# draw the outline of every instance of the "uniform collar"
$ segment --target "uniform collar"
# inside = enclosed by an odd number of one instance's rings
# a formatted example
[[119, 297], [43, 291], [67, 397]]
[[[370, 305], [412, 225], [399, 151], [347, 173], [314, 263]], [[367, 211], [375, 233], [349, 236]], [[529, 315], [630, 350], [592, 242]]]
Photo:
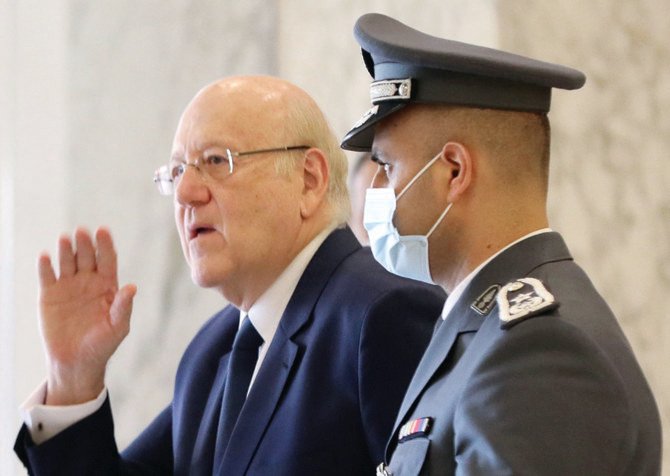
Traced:
[[529, 233], [507, 245], [503, 248], [476, 267], [470, 274], [457, 285], [451, 293], [449, 293], [441, 314], [441, 318], [444, 320], [453, 309], [465, 290], [471, 282], [488, 263], [508, 249], [517, 244], [536, 235], [552, 232], [551, 228], [543, 228]]

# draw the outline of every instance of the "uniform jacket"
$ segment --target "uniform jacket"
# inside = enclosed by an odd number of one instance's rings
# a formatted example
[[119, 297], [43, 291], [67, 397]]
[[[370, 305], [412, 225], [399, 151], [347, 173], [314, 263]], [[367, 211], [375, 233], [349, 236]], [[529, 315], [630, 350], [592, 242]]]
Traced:
[[207, 322], [188, 347], [178, 368], [173, 401], [120, 456], [115, 447], [110, 407], [107, 401], [101, 410], [39, 446], [33, 445], [24, 427], [14, 448], [34, 474], [103, 474], [107, 474], [258, 475], [370, 474], [381, 457], [406, 386], [427, 343], [446, 296], [436, 287], [401, 279], [386, 272], [374, 261], [368, 248], [361, 248], [350, 230], [335, 230], [320, 247], [306, 269], [290, 301], [243, 408], [220, 467], [212, 468], [220, 403], [230, 349], [238, 326], [239, 311], [229, 306]]
[[[573, 261], [561, 237], [556, 233], [545, 233], [526, 239], [498, 255], [477, 274], [444, 322], [439, 325], [415, 373], [401, 407], [387, 451], [388, 471], [395, 476], [423, 474], [438, 475], [655, 475], [660, 473], [661, 435], [658, 411], [650, 389], [628, 343], [610, 310], [585, 274]], [[552, 305], [531, 288], [504, 301], [490, 298], [499, 287], [516, 280], [529, 277], [537, 278], [556, 300]], [[503, 322], [502, 302], [531, 307], [543, 299], [538, 310], [522, 319]]]

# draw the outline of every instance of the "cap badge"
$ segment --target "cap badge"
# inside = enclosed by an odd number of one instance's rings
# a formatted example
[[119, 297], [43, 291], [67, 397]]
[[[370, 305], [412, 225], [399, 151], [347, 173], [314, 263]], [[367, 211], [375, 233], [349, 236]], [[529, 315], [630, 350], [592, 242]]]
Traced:
[[373, 81], [370, 86], [370, 97], [373, 104], [388, 100], [408, 100], [411, 98], [412, 82], [410, 77], [406, 79], [386, 80]]
[[400, 443], [414, 438], [429, 435], [433, 421], [433, 417], [422, 417], [405, 423], [400, 429], [398, 439]]
[[376, 106], [376, 105], [371, 108], [356, 122], [352, 128], [353, 129], [355, 129], [361, 126], [377, 113], [379, 106]]
[[507, 329], [527, 318], [537, 315], [548, 310], [557, 308], [559, 305], [552, 294], [548, 291], [540, 280], [533, 278], [522, 278], [511, 282], [502, 287], [497, 297], [497, 301], [499, 309], [499, 317], [501, 321], [501, 329]]

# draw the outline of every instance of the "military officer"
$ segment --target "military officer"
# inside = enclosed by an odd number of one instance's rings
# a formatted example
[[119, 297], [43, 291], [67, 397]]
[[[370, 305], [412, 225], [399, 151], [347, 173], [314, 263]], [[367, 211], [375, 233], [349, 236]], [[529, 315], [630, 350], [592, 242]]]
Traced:
[[613, 314], [582, 269], [574, 261], [561, 235], [549, 228], [546, 210], [550, 135], [548, 117], [552, 88], [578, 89], [586, 80], [580, 71], [500, 51], [429, 36], [381, 14], [367, 14], [357, 21], [354, 32], [373, 80], [370, 89], [372, 107], [343, 139], [342, 148], [370, 152], [380, 167], [366, 196], [364, 221], [375, 258], [393, 273], [441, 285], [449, 294], [439, 324], [409, 386], [378, 473], [396, 476], [421, 474], [652, 475], [660, 473], [661, 433], [657, 405], [638, 363]]

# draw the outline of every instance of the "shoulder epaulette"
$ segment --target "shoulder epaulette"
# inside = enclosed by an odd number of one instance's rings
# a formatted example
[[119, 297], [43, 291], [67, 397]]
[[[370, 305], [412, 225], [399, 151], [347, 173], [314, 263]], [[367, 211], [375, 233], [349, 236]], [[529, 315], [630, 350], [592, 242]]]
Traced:
[[547, 289], [541, 281], [535, 278], [526, 277], [515, 280], [503, 286], [497, 295], [497, 301], [502, 329], [507, 329], [526, 319], [543, 313], [556, 308], [560, 305], [554, 297]]

